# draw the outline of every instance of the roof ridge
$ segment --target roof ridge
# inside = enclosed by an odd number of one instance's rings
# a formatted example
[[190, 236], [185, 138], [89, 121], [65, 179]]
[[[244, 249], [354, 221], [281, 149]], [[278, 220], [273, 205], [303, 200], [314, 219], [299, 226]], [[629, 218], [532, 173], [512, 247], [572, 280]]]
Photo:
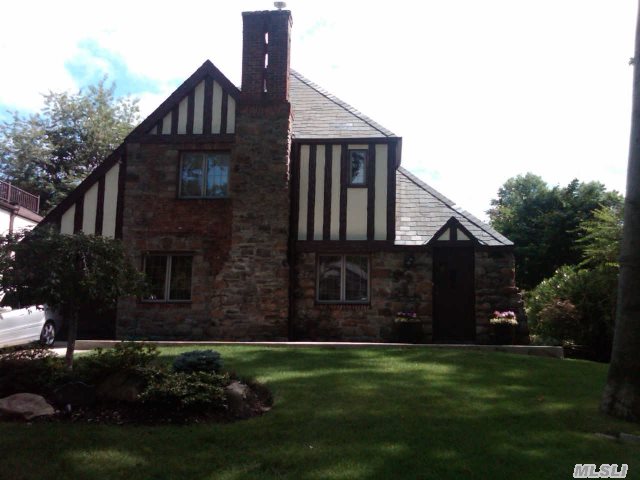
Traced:
[[422, 189], [444, 203], [448, 207], [455, 212], [461, 215], [478, 228], [498, 241], [504, 244], [511, 244], [513, 243], [488, 224], [479, 219], [469, 212], [458, 206], [450, 199], [446, 197], [403, 167], [398, 167], [398, 171], [415, 184]]
[[358, 110], [350, 105], [329, 92], [317, 84], [305, 77], [294, 69], [290, 69], [290, 73], [302, 82], [332, 102], [358, 118], [369, 125], [371, 127], [388, 137], [396, 137], [396, 135], [392, 132]]

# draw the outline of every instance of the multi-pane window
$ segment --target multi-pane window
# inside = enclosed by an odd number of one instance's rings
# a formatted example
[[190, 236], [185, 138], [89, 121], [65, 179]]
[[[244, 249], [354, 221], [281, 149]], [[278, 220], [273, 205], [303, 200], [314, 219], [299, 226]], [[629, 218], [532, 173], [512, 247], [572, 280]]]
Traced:
[[192, 262], [193, 258], [191, 255], [179, 254], [168, 255], [164, 254], [150, 254], [145, 257], [144, 270], [149, 288], [149, 292], [145, 298], [148, 301], [189, 301], [191, 297]]
[[367, 182], [367, 150], [349, 150], [349, 186], [365, 186]]
[[318, 255], [317, 285], [317, 301], [329, 303], [367, 303], [369, 299], [369, 261], [368, 256], [358, 255]]
[[183, 154], [180, 163], [180, 177], [179, 196], [182, 198], [213, 198], [228, 197], [228, 192], [230, 154], [227, 152], [189, 152]]

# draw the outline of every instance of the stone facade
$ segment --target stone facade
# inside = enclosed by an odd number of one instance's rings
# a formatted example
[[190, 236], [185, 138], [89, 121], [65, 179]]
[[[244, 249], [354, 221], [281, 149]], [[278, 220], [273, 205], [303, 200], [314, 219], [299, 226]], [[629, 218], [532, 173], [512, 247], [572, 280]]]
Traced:
[[302, 340], [371, 341], [375, 342], [396, 340], [394, 320], [397, 311], [415, 311], [423, 322], [424, 340], [430, 342], [432, 333], [431, 270], [431, 256], [428, 252], [419, 253], [382, 251], [370, 253], [370, 305], [320, 305], [315, 302], [316, 288], [316, 253], [297, 253], [295, 269], [296, 283], [294, 291], [294, 328], [295, 338]]
[[[117, 319], [117, 335], [180, 339], [285, 340], [288, 334], [289, 302], [289, 269], [288, 258], [290, 193], [289, 166], [291, 135], [291, 109], [286, 88], [280, 87], [263, 92], [262, 77], [269, 84], [280, 81], [289, 71], [289, 41], [291, 24], [289, 12], [253, 12], [245, 15], [243, 70], [251, 72], [251, 82], [244, 86], [237, 106], [234, 142], [217, 144], [179, 142], [166, 144], [127, 144], [127, 153], [122, 238], [133, 257], [141, 266], [145, 252], [188, 252], [193, 255], [190, 303], [157, 303], [126, 299], [119, 301]], [[228, 198], [208, 199], [180, 199], [177, 194], [181, 151], [226, 150], [232, 155]], [[272, 52], [269, 65], [265, 69], [265, 52]]]
[[[316, 253], [300, 253], [296, 254], [294, 297], [294, 333], [296, 339], [322, 341], [396, 341], [398, 336], [394, 322], [396, 311], [415, 311], [422, 322], [422, 342], [427, 343], [433, 342], [432, 255], [428, 250], [397, 250], [370, 253], [370, 305], [325, 305], [316, 303]], [[476, 343], [490, 343], [489, 320], [494, 310], [514, 310], [521, 320], [519, 342], [527, 343], [526, 321], [521, 297], [515, 285], [514, 257], [510, 250], [483, 250], [475, 252], [476, 318]]]
[[494, 311], [515, 311], [519, 323], [517, 331], [517, 343], [529, 344], [529, 335], [523, 299], [515, 283], [515, 259], [512, 251], [503, 249], [477, 251], [475, 255], [476, 321], [477, 343], [489, 343], [490, 339], [489, 321]]

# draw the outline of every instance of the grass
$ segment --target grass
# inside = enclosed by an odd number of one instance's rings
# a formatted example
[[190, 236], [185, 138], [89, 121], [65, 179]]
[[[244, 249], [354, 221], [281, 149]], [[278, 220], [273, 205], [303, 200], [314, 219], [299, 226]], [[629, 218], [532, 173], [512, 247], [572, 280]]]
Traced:
[[[450, 350], [300, 349], [244, 347], [219, 347], [227, 366], [241, 375], [252, 376], [269, 385], [275, 396], [275, 408], [264, 416], [231, 424], [149, 427], [123, 427], [38, 423], [30, 424], [0, 423], [0, 479], [139, 479], [150, 480], [187, 479], [265, 479], [466, 478], [572, 478], [574, 463], [628, 463], [628, 478], [640, 478], [640, 445], [622, 444], [596, 436], [594, 432], [619, 432], [640, 433], [640, 425], [616, 421], [596, 411], [606, 374], [606, 365], [582, 361], [549, 359], [494, 353], [468, 352]], [[163, 349], [163, 356], [174, 356], [186, 349]]]

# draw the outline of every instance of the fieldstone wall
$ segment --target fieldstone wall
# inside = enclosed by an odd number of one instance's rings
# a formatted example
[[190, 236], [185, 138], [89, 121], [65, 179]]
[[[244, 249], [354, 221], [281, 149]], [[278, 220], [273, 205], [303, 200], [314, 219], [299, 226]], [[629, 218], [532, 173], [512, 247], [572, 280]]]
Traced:
[[512, 251], [506, 250], [487, 250], [483, 251], [476, 251], [475, 256], [476, 319], [476, 343], [490, 343], [490, 336], [489, 321], [494, 311], [515, 311], [518, 320], [517, 343], [524, 344], [529, 344], [529, 335], [524, 305], [520, 292], [515, 283], [515, 259]]
[[162, 252], [193, 252], [192, 299], [191, 303], [145, 303], [133, 298], [121, 299], [118, 306], [116, 335], [120, 338], [132, 335], [154, 338], [202, 338], [213, 337], [217, 332], [212, 327], [211, 306], [216, 303], [217, 292], [212, 288], [224, 264], [228, 261], [231, 245], [232, 199], [177, 199], [180, 150], [230, 149], [230, 145], [210, 144], [153, 145], [132, 143], [127, 145], [127, 161], [122, 232], [125, 245], [137, 265], [142, 268], [144, 254], [149, 251]]
[[[118, 307], [116, 335], [121, 338], [134, 335], [139, 337], [177, 339], [283, 340], [287, 338], [289, 275], [287, 252], [289, 232], [289, 187], [290, 109], [288, 103], [247, 105], [240, 103], [236, 113], [236, 144], [182, 143], [178, 145], [144, 144], [128, 143], [123, 220], [123, 240], [134, 260], [141, 268], [145, 252], [193, 252], [192, 298], [190, 303], [149, 303], [130, 298], [120, 300]], [[224, 149], [231, 152], [231, 169], [229, 181], [229, 199], [177, 199], [180, 151]]]
[[[432, 343], [432, 257], [430, 252], [395, 252], [376, 252], [370, 254], [371, 282], [370, 305], [326, 305], [316, 303], [316, 253], [297, 253], [295, 266], [296, 282], [294, 287], [295, 303], [294, 331], [296, 339], [322, 341], [397, 341], [397, 332], [393, 322], [397, 311], [416, 311], [422, 321], [423, 343]], [[487, 250], [475, 252], [476, 322], [476, 343], [490, 343], [489, 320], [495, 310], [513, 310], [519, 318], [518, 343], [528, 344], [528, 331], [522, 298], [515, 284], [515, 265], [513, 253], [507, 250]]]
[[232, 239], [229, 260], [222, 269], [213, 288], [220, 293], [211, 313], [219, 338], [253, 340], [286, 340], [288, 336], [289, 294], [289, 269], [288, 256], [290, 196], [289, 191], [290, 107], [288, 103], [240, 104], [237, 112], [236, 145], [232, 155], [231, 189], [233, 201]]
[[385, 342], [396, 341], [397, 337], [394, 325], [394, 319], [398, 311], [415, 311], [423, 322], [423, 342], [430, 342], [432, 333], [432, 259], [429, 253], [375, 252], [370, 254], [370, 305], [325, 305], [316, 303], [316, 253], [296, 253], [295, 264], [296, 283], [294, 287], [295, 316], [293, 323], [295, 338], [299, 340], [328, 341], [358, 341]]

